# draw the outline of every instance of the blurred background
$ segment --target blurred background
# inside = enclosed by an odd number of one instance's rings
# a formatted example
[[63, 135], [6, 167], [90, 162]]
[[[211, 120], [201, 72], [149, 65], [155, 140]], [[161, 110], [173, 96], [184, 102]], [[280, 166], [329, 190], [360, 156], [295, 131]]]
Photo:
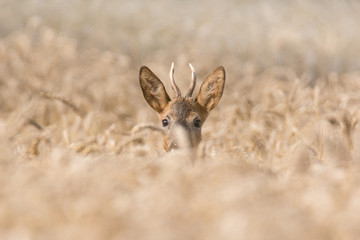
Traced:
[[[360, 0], [229, 0], [225, 1], [155, 0], [151, 1], [81, 0], [0, 0], [0, 239], [198, 239], [355, 239], [359, 239], [360, 205], [360, 131], [358, 121], [360, 117]], [[153, 131], [161, 124], [156, 113], [147, 105], [139, 85], [138, 74], [140, 66], [147, 65], [163, 81], [171, 97], [168, 74], [172, 60], [175, 62], [175, 77], [180, 88], [186, 90], [190, 81], [189, 61], [198, 72], [199, 84], [217, 66], [224, 65], [227, 77], [224, 94], [218, 106], [212, 111], [202, 129], [203, 141], [195, 156], [182, 152], [165, 153], [160, 131]]]
[[188, 60], [200, 67], [224, 64], [231, 67], [231, 72], [241, 71], [244, 66], [255, 66], [260, 69], [277, 65], [290, 67], [299, 74], [308, 73], [313, 78], [331, 71], [340, 72], [356, 70], [360, 67], [360, 30], [360, 5], [358, 1], [347, 0], [343, 1], [327, 0], [313, 1], [309, 0], [273, 1], [255, 0], [199, 1], [179, 0], [131, 1], [109, 0], [78, 0], [70, 1], [52, 0], [48, 1], [28, 0], [0, 0], [0, 36], [4, 37], [12, 32], [26, 27], [31, 16], [38, 16], [48, 26], [76, 40], [80, 49], [96, 48], [121, 54], [131, 63], [130, 67], [136, 67], [147, 64], [160, 64], [169, 68], [171, 61], [175, 61], [180, 66], [186, 67]]

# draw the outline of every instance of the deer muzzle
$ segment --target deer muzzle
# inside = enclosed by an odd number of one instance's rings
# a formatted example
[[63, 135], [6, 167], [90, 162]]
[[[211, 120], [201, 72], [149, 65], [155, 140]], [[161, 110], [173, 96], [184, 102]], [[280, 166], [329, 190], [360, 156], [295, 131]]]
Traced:
[[177, 149], [187, 149], [195, 147], [194, 144], [193, 137], [191, 131], [187, 127], [180, 124], [176, 124], [169, 133], [166, 138], [166, 140], [168, 147], [168, 151], [171, 151]]

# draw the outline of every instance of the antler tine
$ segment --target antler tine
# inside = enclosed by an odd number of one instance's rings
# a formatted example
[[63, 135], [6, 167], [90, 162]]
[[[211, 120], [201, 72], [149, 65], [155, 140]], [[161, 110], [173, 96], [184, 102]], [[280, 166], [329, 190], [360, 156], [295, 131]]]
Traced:
[[177, 85], [176, 84], [174, 78], [174, 63], [173, 61], [171, 66], [170, 73], [170, 78], [171, 86], [177, 97], [181, 97], [181, 92]]
[[194, 68], [190, 62], [189, 65], [189, 66], [192, 72], [192, 78], [191, 82], [190, 87], [186, 95], [186, 97], [191, 97], [195, 88], [196, 84], [196, 72]]

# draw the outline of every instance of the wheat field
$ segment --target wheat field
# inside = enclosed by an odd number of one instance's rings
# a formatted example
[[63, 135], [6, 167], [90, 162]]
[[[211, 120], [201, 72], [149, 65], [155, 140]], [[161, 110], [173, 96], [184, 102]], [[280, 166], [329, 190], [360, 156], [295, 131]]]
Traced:
[[[360, 116], [360, 3], [356, 1], [309, 0], [277, 1], [256, 0], [200, 1], [157, 0], [153, 1], [79, 0], [71, 1], [0, 0], [0, 240], [57, 239], [310, 239], [354, 240], [360, 238], [360, 131], [358, 123]], [[139, 68], [143, 65], [150, 67], [162, 80], [171, 94], [168, 74], [172, 60], [176, 65], [175, 75], [180, 89], [186, 89], [190, 81], [189, 60], [197, 70], [200, 83], [218, 65], [225, 66], [227, 77], [223, 98], [210, 115], [203, 128], [203, 141], [195, 154], [184, 151], [165, 152], [162, 145], [159, 119], [143, 98], [138, 79]]]

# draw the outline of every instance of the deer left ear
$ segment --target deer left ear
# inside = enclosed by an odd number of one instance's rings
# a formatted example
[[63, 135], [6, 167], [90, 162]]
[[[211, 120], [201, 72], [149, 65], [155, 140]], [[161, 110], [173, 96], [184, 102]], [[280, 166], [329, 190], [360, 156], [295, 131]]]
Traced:
[[168, 103], [171, 100], [167, 93], [163, 84], [160, 80], [150, 69], [145, 66], [144, 66], [140, 68], [139, 77], [140, 83], [143, 93], [144, 97], [147, 102], [153, 109], [159, 113], [161, 113], [164, 109]]
[[206, 79], [201, 86], [200, 89], [199, 93], [197, 97], [197, 102], [207, 110], [208, 112], [212, 110], [217, 105], [221, 98], [223, 93], [225, 82], [225, 71], [224, 67], [220, 66], [220, 67], [216, 68]]

